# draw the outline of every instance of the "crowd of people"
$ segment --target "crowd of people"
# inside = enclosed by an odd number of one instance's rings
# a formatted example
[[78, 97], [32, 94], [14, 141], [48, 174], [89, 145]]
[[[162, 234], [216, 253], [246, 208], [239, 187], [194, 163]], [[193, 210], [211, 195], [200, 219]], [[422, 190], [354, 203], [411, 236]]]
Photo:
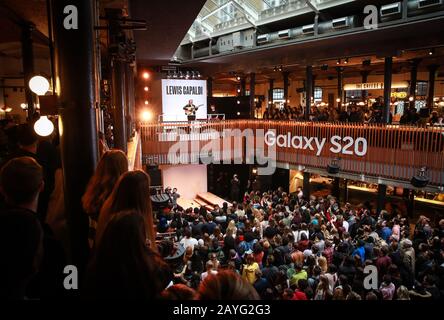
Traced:
[[[444, 295], [444, 219], [434, 226], [426, 216], [420, 216], [414, 228], [400, 212], [375, 211], [368, 202], [358, 207], [339, 203], [333, 196], [304, 198], [302, 191], [290, 195], [281, 188], [268, 192], [255, 191], [247, 192], [241, 201], [226, 202], [222, 207], [181, 208], [177, 204], [178, 190], [168, 191], [171, 201], [164, 207], [153, 206], [150, 195], [150, 178], [143, 170], [128, 171], [128, 161], [123, 151], [109, 150], [104, 152], [82, 198], [83, 213], [89, 221], [89, 245], [84, 248], [89, 258], [80, 279], [81, 297], [94, 299], [118, 298], [190, 300], [227, 299], [308, 300], [437, 300]], [[71, 244], [67, 238], [61, 171], [55, 164], [52, 187], [48, 191], [46, 185], [50, 179], [48, 162], [42, 161], [41, 144], [27, 127], [19, 127], [17, 148], [3, 159], [0, 175], [1, 204], [0, 225], [0, 250], [3, 254], [0, 264], [0, 297], [12, 299], [62, 297], [74, 294], [63, 287], [63, 269], [69, 262]], [[367, 265], [377, 268], [377, 281], [369, 289], [364, 283]], [[231, 185], [239, 184], [234, 176]]]
[[[317, 300], [438, 300], [444, 293], [444, 219], [434, 229], [427, 217], [421, 215], [413, 229], [402, 213], [393, 213], [383, 210], [377, 215], [368, 202], [356, 208], [347, 203], [342, 207], [334, 197], [304, 199], [302, 193], [288, 194], [279, 189], [274, 191], [246, 193], [241, 203], [235, 202], [209, 210], [202, 208], [167, 208], [158, 215], [169, 222], [168, 230], [185, 250], [184, 256], [175, 263], [174, 283], [183, 284], [198, 291], [203, 280], [222, 271], [231, 270], [252, 285], [261, 299]], [[377, 270], [377, 287], [366, 288], [364, 284], [366, 266], [375, 266]], [[162, 251], [165, 257], [171, 256], [172, 244], [164, 240], [160, 245], [169, 249]]]
[[[352, 103], [345, 110], [340, 110], [336, 108], [328, 106], [312, 106], [309, 115], [309, 120], [319, 122], [337, 122], [360, 123], [384, 123], [383, 114], [383, 108], [381, 103], [377, 102], [370, 108], [367, 106], [362, 106]], [[403, 125], [423, 125], [427, 124], [434, 126], [444, 126], [444, 114], [434, 110], [429, 117], [428, 113], [422, 115], [416, 108], [407, 106], [398, 122]], [[302, 106], [296, 107], [286, 105], [281, 108], [269, 107], [263, 113], [262, 118], [269, 120], [297, 120], [301, 121], [305, 120], [304, 110]], [[389, 123], [393, 122], [393, 116], [390, 112]]]

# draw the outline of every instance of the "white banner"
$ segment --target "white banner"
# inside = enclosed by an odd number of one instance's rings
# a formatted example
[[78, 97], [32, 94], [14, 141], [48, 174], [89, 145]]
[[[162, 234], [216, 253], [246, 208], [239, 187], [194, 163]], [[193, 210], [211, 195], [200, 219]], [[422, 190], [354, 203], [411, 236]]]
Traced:
[[207, 95], [206, 80], [190, 80], [164, 79], [162, 82], [162, 93], [163, 121], [186, 121], [195, 119], [207, 119]]

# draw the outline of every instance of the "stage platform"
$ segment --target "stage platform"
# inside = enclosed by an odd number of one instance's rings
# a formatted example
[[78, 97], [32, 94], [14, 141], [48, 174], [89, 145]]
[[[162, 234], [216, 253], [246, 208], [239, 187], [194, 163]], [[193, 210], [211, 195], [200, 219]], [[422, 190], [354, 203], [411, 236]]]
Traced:
[[185, 209], [192, 208], [199, 208], [203, 206], [204, 207], [208, 210], [214, 210], [214, 208], [217, 204], [221, 209], [222, 207], [224, 202], [227, 202], [228, 206], [232, 206], [230, 205], [232, 204], [219, 197], [211, 193], [207, 192], [203, 193], [198, 193], [195, 199], [191, 200], [182, 198], [178, 198], [177, 200], [177, 204], [183, 208]]
[[213, 206], [218, 205], [221, 209], [222, 207], [224, 202], [227, 202], [228, 206], [232, 206], [230, 205], [232, 204], [222, 198], [219, 197], [209, 192], [205, 192], [203, 193], [198, 193], [196, 198], [208, 204], [209, 205], [215, 207]]
[[177, 200], [177, 204], [181, 207], [185, 209], [192, 208], [199, 208], [202, 206], [194, 200], [191, 200], [182, 198], [178, 198]]

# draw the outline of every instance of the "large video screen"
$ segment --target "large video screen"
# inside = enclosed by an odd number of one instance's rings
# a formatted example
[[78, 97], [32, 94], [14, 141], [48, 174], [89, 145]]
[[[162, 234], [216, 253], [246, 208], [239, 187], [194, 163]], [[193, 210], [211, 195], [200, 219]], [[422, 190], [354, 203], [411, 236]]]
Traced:
[[206, 80], [188, 80], [164, 79], [162, 82], [162, 103], [163, 121], [171, 122], [172, 121], [185, 121], [207, 119], [207, 95]]

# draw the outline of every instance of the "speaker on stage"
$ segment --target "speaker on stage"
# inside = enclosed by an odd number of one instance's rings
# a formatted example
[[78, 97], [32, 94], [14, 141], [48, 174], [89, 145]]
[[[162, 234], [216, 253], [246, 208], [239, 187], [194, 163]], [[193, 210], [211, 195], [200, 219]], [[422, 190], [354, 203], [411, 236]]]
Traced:
[[158, 166], [156, 165], [146, 165], [145, 171], [150, 177], [151, 182], [151, 186], [162, 186], [162, 173]]

